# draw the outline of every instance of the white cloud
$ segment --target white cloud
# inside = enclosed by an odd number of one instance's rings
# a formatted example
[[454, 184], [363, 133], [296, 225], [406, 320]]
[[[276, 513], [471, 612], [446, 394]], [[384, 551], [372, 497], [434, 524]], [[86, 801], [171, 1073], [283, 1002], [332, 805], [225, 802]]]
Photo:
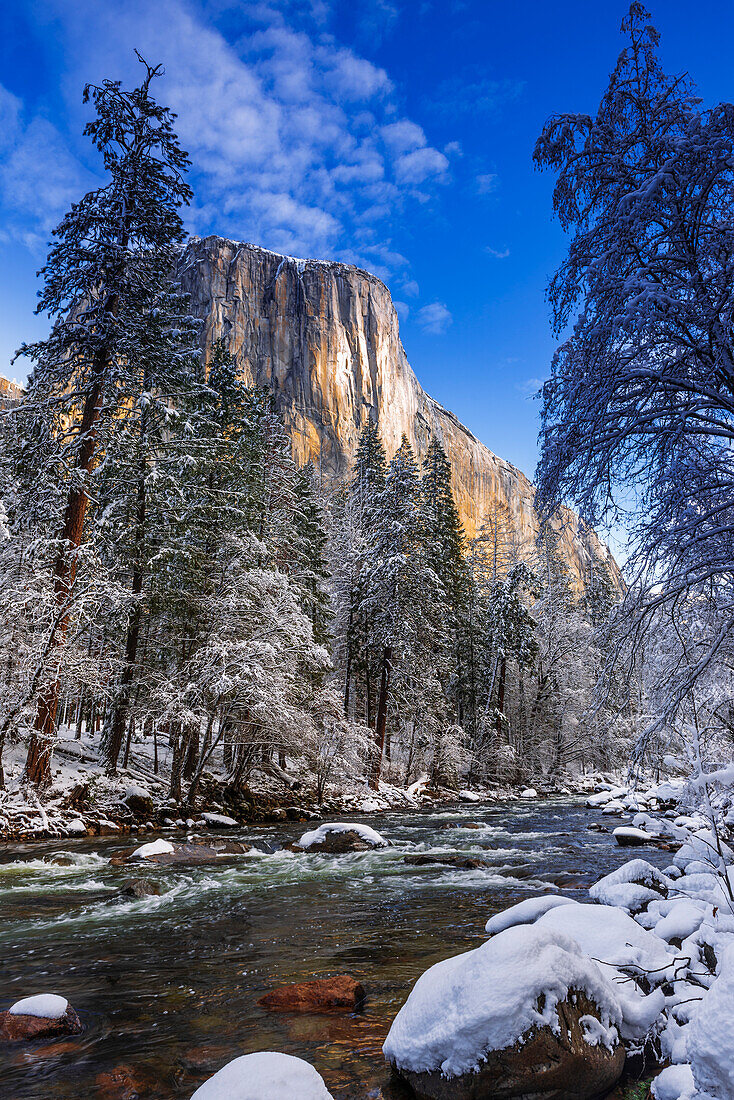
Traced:
[[[177, 131], [194, 164], [191, 180], [197, 197], [188, 219], [193, 232], [217, 232], [296, 254], [328, 257], [347, 247], [363, 262], [376, 236], [389, 238], [390, 224], [408, 201], [425, 201], [433, 185], [443, 181], [449, 163], [444, 153], [431, 146], [421, 126], [400, 116], [392, 83], [386, 71], [338, 42], [312, 21], [307, 34], [297, 5], [239, 4], [221, 0], [201, 0], [205, 8], [189, 0], [128, 0], [123, 6], [75, 5], [66, 0], [36, 0], [41, 33], [49, 34], [49, 20], [68, 67], [63, 86], [70, 133], [78, 133], [83, 113], [79, 103], [83, 82], [109, 76], [129, 84], [140, 76], [132, 49], [165, 66], [166, 76], [155, 85], [155, 96], [178, 112]], [[58, 177], [49, 203], [54, 221], [68, 204], [69, 152], [62, 156], [65, 140], [58, 134]], [[229, 36], [223, 37], [215, 21], [226, 11]], [[392, 260], [382, 260], [393, 271]]]
[[497, 259], [503, 259], [509, 257], [510, 253], [509, 247], [502, 250], [498, 250], [488, 246], [485, 247], [485, 252], [489, 255]]
[[489, 194], [494, 192], [498, 185], [498, 177], [496, 173], [486, 173], [478, 176], [476, 181], [477, 185], [477, 190], [479, 194]]
[[398, 315], [400, 321], [403, 322], [408, 318], [410, 312], [410, 308], [408, 304], [399, 300], [393, 300], [393, 304]]
[[452, 316], [445, 303], [437, 301], [420, 308], [416, 316], [419, 324], [423, 330], [431, 334], [440, 335], [446, 332], [453, 320]]

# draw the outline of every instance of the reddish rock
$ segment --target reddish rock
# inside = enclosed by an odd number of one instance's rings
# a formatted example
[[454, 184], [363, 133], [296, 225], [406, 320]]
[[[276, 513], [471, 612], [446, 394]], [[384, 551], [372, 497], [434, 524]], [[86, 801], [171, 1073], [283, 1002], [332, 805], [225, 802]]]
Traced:
[[365, 998], [365, 991], [362, 985], [349, 975], [341, 975], [336, 977], [316, 980], [277, 987], [258, 1000], [258, 1005], [273, 1011], [294, 1012], [320, 1012], [341, 1008], [354, 1010], [362, 1004]]
[[417, 866], [434, 865], [432, 864], [452, 866], [461, 869], [479, 869], [487, 866], [487, 861], [475, 858], [456, 855], [434, 855], [422, 854], [407, 855], [402, 858], [406, 864]]
[[53, 1019], [34, 1016], [12, 1014], [6, 1011], [0, 1013], [0, 1042], [7, 1042], [11, 1043], [29, 1041], [64, 1035], [77, 1034], [83, 1030], [81, 1022], [73, 1008], [69, 1004], [63, 1016]]
[[110, 1071], [98, 1074], [95, 1080], [95, 1097], [99, 1100], [143, 1100], [143, 1098], [150, 1097], [154, 1082], [150, 1080], [134, 1067], [122, 1064]]

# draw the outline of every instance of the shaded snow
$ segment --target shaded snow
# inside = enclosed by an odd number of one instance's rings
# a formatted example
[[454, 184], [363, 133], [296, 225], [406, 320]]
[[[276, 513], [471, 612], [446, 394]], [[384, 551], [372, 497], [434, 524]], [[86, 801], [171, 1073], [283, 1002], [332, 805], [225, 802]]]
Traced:
[[196, 1090], [190, 1100], [291, 1100], [333, 1100], [322, 1078], [310, 1064], [299, 1058], [276, 1052], [259, 1052], [239, 1057], [230, 1062]]
[[68, 1006], [67, 999], [55, 994], [39, 994], [16, 1001], [8, 1011], [12, 1015], [23, 1015], [47, 1019], [60, 1019], [66, 1013]]
[[534, 923], [541, 915], [555, 907], [571, 904], [576, 904], [572, 899], [557, 895], [544, 895], [536, 898], [531, 898], [516, 904], [490, 918], [485, 925], [486, 933], [495, 934], [514, 926]]

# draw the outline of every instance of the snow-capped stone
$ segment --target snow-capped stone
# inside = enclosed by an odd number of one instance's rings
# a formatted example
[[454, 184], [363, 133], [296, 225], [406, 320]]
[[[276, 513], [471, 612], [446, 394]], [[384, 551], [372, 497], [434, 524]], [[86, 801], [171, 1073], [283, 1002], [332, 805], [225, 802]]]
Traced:
[[638, 846], [654, 842], [655, 837], [641, 829], [629, 826], [621, 826], [613, 829], [613, 835], [618, 845], [623, 846]]
[[77, 1034], [83, 1030], [79, 1017], [65, 998], [55, 994], [39, 994], [16, 1001], [9, 1010], [0, 1013], [0, 1042], [11, 1043], [24, 1042], [64, 1035]]
[[389, 842], [375, 830], [365, 825], [354, 823], [324, 823], [316, 829], [304, 833], [297, 843], [297, 847], [304, 850], [318, 850], [338, 853], [348, 851], [384, 847], [388, 846]]
[[662, 939], [669, 942], [674, 939], [683, 940], [699, 929], [706, 915], [701, 907], [690, 901], [680, 900], [671, 904], [668, 911], [655, 926], [654, 930], [656, 935]]
[[[383, 1048], [384, 1055], [423, 1097], [448, 1097], [446, 1078], [451, 1079], [451, 1097], [502, 1094], [501, 1084], [511, 1074], [535, 1086], [540, 1066], [553, 1065], [545, 1079], [562, 1087], [562, 1074], [569, 1073], [566, 1085], [584, 1083], [578, 1097], [598, 1095], [613, 1084], [620, 1075], [625, 1056], [616, 1033], [623, 1017], [615, 986], [572, 940], [558, 931], [540, 930], [538, 925], [509, 927], [473, 950], [434, 965], [420, 977], [394, 1021]], [[460, 1078], [471, 1075], [466, 1087]], [[576, 1007], [570, 1003], [576, 993]]]
[[285, 1100], [296, 1097], [300, 1100], [333, 1100], [325, 1085], [323, 1079], [311, 1065], [299, 1058], [276, 1052], [260, 1052], [239, 1057], [230, 1062], [196, 1090], [190, 1100]]
[[8, 1010], [9, 1015], [23, 1015], [55, 1020], [63, 1017], [69, 1006], [68, 1000], [60, 995], [52, 994], [38, 994], [16, 1001]]
[[487, 933], [496, 934], [508, 928], [520, 925], [532, 924], [546, 912], [555, 907], [571, 904], [576, 904], [575, 900], [559, 895], [545, 895], [540, 897], [527, 899], [508, 908], [490, 918], [484, 927]]
[[533, 799], [538, 797], [538, 791], [532, 788], [525, 788], [521, 793], [520, 797], [526, 799]]
[[175, 849], [174, 845], [169, 841], [162, 839], [145, 844], [134, 850], [130, 858], [145, 859], [160, 854], [174, 853]]
[[592, 899], [605, 905], [623, 908], [632, 914], [639, 913], [649, 905], [667, 896], [670, 882], [668, 878], [657, 868], [645, 860], [640, 858], [629, 861], [590, 887], [589, 894]]
[[67, 835], [71, 836], [82, 835], [86, 835], [87, 831], [87, 827], [82, 819], [78, 818], [73, 820], [66, 825], [65, 830]]

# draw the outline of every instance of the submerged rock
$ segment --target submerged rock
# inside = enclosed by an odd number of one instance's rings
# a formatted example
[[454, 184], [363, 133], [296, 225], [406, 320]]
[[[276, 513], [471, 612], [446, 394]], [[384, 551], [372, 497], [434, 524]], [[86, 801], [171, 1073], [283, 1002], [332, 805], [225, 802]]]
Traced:
[[356, 1009], [363, 1004], [366, 994], [363, 986], [350, 975], [341, 975], [335, 977], [315, 980], [278, 987], [261, 997], [257, 1002], [260, 1006], [274, 1011], [297, 1012], [320, 1012], [337, 1008]]
[[442, 855], [422, 854], [404, 855], [404, 863], [415, 866], [434, 865], [443, 865], [455, 867], [461, 869], [479, 869], [487, 866], [487, 862], [478, 858], [451, 854]]
[[160, 884], [151, 879], [139, 878], [127, 880], [121, 887], [118, 896], [122, 897], [142, 899], [147, 896], [157, 896], [161, 895], [162, 891]]
[[83, 1029], [78, 1016], [66, 999], [54, 994], [41, 994], [18, 1001], [8, 1010], [0, 1013], [0, 1041], [12, 1043], [80, 1033]]

